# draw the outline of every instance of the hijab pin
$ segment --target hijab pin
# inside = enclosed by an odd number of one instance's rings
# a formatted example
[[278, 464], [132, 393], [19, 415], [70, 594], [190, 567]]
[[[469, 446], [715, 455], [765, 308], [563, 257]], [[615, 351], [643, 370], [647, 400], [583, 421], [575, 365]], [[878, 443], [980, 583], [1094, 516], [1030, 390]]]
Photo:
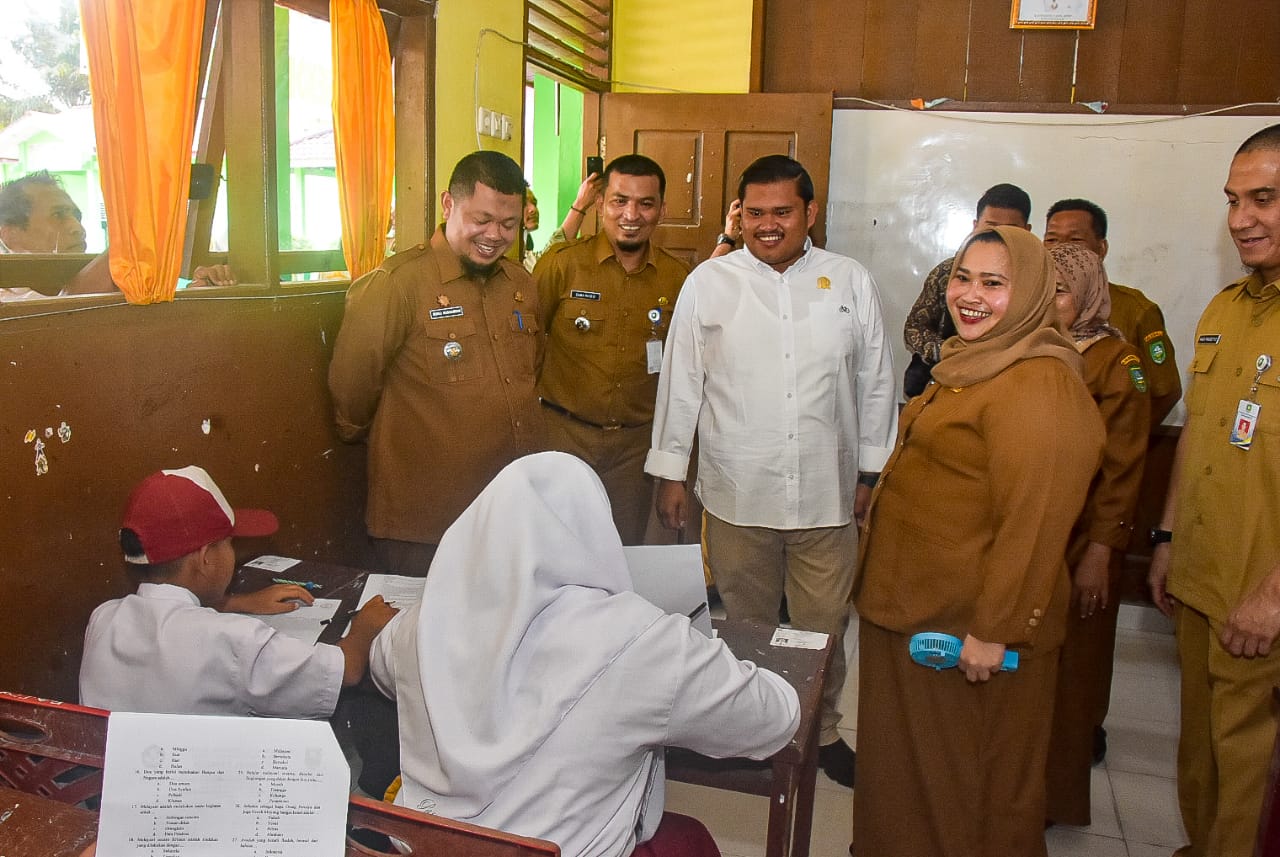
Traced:
[[437, 302], [440, 307], [447, 307], [450, 305], [450, 301], [449, 297], [445, 294], [440, 294], [437, 298]]

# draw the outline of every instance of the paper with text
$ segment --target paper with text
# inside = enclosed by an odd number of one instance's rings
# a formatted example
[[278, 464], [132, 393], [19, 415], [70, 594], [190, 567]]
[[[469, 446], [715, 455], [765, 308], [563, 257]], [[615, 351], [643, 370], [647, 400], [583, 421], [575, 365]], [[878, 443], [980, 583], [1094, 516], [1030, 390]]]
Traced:
[[271, 615], [253, 614], [257, 618], [284, 635], [314, 644], [336, 614], [342, 599], [316, 598], [311, 605], [300, 605], [291, 612]]
[[328, 722], [115, 712], [109, 718], [97, 854], [107, 857], [267, 857], [342, 857], [345, 852], [345, 824], [349, 794], [349, 768]]
[[362, 607], [376, 595], [382, 595], [384, 600], [402, 610], [406, 609], [421, 600], [425, 584], [425, 578], [391, 574], [369, 573], [362, 594], [358, 602], [358, 607]]
[[245, 567], [259, 568], [274, 572], [282, 572], [287, 570], [300, 563], [301, 559], [290, 558], [271, 555], [263, 555], [245, 563]]

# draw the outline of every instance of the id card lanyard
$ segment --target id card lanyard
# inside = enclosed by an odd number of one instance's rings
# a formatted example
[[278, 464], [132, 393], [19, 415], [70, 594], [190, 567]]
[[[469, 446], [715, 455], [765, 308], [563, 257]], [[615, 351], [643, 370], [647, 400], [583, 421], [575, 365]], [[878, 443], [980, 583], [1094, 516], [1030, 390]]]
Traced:
[[1272, 358], [1267, 354], [1263, 354], [1258, 357], [1255, 365], [1257, 370], [1247, 398], [1240, 400], [1229, 440], [1231, 445], [1244, 450], [1250, 449], [1260, 412], [1260, 405], [1257, 401], [1258, 387], [1263, 375], [1272, 366]]

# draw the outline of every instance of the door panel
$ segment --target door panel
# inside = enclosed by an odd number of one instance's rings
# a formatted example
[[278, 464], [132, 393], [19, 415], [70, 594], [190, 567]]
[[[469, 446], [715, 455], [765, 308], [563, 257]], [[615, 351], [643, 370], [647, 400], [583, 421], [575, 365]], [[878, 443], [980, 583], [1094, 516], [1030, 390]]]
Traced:
[[666, 215], [655, 236], [656, 243], [693, 265], [706, 258], [712, 250], [743, 169], [759, 156], [776, 153], [787, 154], [804, 164], [813, 179], [819, 207], [818, 221], [811, 233], [816, 244], [824, 245], [831, 136], [832, 103], [831, 94], [606, 94], [601, 97], [600, 152], [606, 161], [629, 152], [643, 153], [660, 163], [667, 177]]

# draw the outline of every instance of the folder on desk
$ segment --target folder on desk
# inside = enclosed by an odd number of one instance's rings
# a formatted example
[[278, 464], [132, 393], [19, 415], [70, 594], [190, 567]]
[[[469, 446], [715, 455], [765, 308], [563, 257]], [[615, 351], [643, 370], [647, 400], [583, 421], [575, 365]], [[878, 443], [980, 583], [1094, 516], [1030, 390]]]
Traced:
[[630, 570], [635, 591], [656, 606], [668, 613], [686, 615], [697, 612], [693, 621], [694, 627], [709, 637], [713, 636], [712, 624], [707, 606], [707, 596], [700, 544], [685, 545], [664, 545], [624, 546], [623, 550]]

